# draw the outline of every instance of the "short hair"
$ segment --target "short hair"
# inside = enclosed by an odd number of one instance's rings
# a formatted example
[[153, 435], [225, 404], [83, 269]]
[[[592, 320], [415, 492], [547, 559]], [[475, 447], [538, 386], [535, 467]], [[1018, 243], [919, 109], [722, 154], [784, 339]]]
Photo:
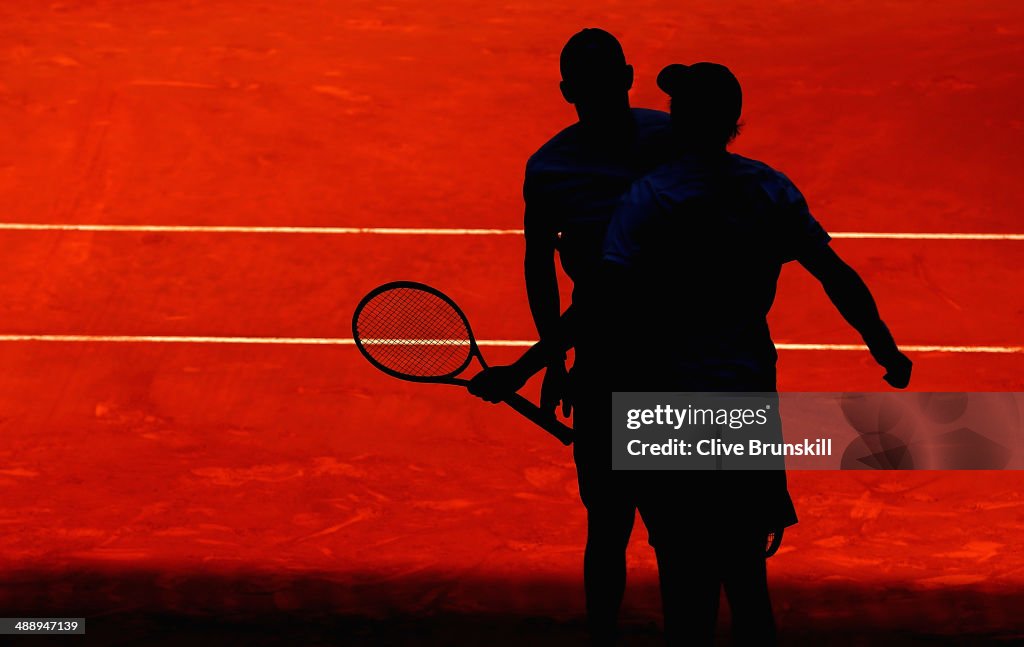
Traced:
[[576, 79], [592, 79], [611, 69], [626, 66], [626, 59], [620, 43], [611, 33], [598, 28], [585, 28], [571, 37], [561, 51], [560, 60], [560, 71], [563, 79], [570, 82]]
[[712, 115], [705, 115], [694, 120], [694, 112], [680, 99], [680, 107], [676, 107], [676, 99], [670, 99], [670, 112], [673, 130], [678, 133], [685, 129], [692, 133], [699, 131], [698, 142], [715, 145], [727, 145], [733, 142], [739, 135], [744, 125], [742, 121], [728, 117], [723, 119]]

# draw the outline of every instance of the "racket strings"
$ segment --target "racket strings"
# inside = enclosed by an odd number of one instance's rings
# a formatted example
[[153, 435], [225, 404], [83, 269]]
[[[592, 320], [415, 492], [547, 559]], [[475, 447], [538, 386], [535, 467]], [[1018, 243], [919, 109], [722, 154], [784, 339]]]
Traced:
[[356, 335], [362, 347], [377, 363], [394, 372], [413, 377], [438, 377], [451, 375], [461, 370], [469, 359], [471, 347], [469, 329], [460, 313], [448, 301], [433, 293], [413, 287], [394, 287], [377, 294], [363, 305], [356, 319]]

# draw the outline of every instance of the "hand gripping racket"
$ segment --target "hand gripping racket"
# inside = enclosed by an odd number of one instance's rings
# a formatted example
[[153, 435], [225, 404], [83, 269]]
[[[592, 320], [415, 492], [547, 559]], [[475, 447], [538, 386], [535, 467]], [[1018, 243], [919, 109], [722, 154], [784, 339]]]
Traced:
[[[364, 357], [378, 369], [396, 378], [416, 382], [452, 384], [466, 387], [470, 380], [456, 377], [467, 368], [475, 356], [482, 368], [488, 368], [473, 335], [467, 317], [451, 298], [434, 288], [417, 282], [397, 281], [379, 286], [366, 295], [357, 306], [353, 318], [353, 336], [357, 347]], [[567, 445], [572, 443], [572, 430], [518, 394], [513, 394], [504, 400], [508, 405]]]

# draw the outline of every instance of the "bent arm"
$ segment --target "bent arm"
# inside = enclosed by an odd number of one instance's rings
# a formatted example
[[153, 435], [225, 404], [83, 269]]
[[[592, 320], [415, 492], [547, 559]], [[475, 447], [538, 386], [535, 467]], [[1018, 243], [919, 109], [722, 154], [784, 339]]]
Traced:
[[[564, 361], [565, 353], [574, 346], [575, 332], [577, 321], [577, 307], [571, 304], [555, 323], [554, 332], [544, 336], [511, 365], [518, 377], [524, 382], [539, 371], [555, 363]], [[597, 310], [597, 325], [603, 326], [604, 336], [612, 336], [616, 331], [625, 329], [628, 317], [627, 313], [632, 311], [631, 296], [628, 288], [631, 269], [620, 263], [606, 260], [602, 263], [601, 272], [602, 295], [599, 302], [593, 305]], [[612, 362], [622, 360], [617, 357], [608, 359]]]
[[[471, 380], [468, 387], [471, 393], [490, 402], [498, 402], [523, 387], [532, 376], [544, 368], [556, 368], [563, 372], [565, 353], [568, 349], [565, 340], [571, 335], [561, 333], [563, 326], [560, 320], [571, 321], [571, 308], [563, 317], [559, 318], [559, 296], [554, 264], [554, 246], [530, 235], [536, 233], [528, 225], [526, 267], [527, 288], [530, 305], [541, 339], [511, 365], [493, 367], [482, 371]], [[542, 408], [545, 404], [544, 388], [542, 388]], [[556, 402], [550, 406], [553, 413]]]
[[570, 305], [557, 321], [558, 330], [555, 334], [546, 338], [543, 337], [526, 351], [514, 364], [516, 368], [526, 379], [555, 362], [564, 361], [565, 354], [573, 345], [573, 335], [572, 331], [575, 319], [575, 307]]

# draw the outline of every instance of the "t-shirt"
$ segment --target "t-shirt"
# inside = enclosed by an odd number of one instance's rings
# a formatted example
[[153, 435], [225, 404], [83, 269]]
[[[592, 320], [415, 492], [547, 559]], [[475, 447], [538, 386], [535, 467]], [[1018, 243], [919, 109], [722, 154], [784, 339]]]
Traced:
[[632, 183], [669, 159], [669, 115], [661, 111], [633, 108], [632, 112], [634, 128], [618, 139], [606, 133], [591, 131], [578, 122], [558, 133], [535, 153], [527, 162], [524, 191], [526, 205], [525, 226], [527, 237], [550, 237], [558, 251], [563, 269], [576, 285], [592, 276], [600, 266], [605, 232], [620, 199]]
[[711, 375], [719, 382], [735, 373], [742, 383], [750, 374], [769, 374], [772, 386], [777, 356], [767, 323], [782, 265], [829, 243], [830, 237], [811, 214], [802, 194], [785, 175], [758, 161], [725, 152], [711, 156], [687, 155], [666, 164], [634, 183], [624, 196], [607, 231], [604, 247], [604, 260], [630, 267], [630, 336], [644, 340], [650, 359], [647, 368], [656, 369], [676, 383], [691, 384], [694, 376]]

